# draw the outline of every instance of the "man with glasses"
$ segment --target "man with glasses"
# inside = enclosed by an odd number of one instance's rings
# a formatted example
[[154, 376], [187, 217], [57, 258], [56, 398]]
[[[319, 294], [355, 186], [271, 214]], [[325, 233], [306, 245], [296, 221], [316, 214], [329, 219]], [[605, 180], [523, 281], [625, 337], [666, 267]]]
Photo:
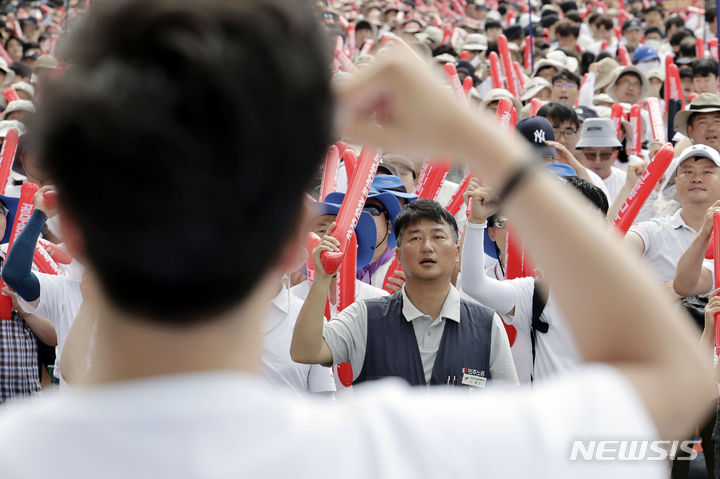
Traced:
[[407, 205], [394, 221], [398, 244], [397, 255], [407, 279], [401, 291], [387, 297], [355, 302], [329, 322], [324, 322], [323, 313], [329, 287], [333, 277], [324, 270], [319, 260], [322, 251], [337, 251], [338, 240], [326, 235], [312, 254], [316, 270], [316, 277], [296, 322], [291, 349], [292, 360], [307, 364], [335, 364], [348, 361], [353, 367], [354, 384], [390, 376], [403, 378], [411, 385], [447, 385], [458, 388], [484, 388], [488, 380], [518, 383], [507, 336], [498, 316], [488, 308], [461, 298], [451, 279], [459, 260], [458, 231], [456, 222], [452, 215], [436, 201], [418, 200]]
[[582, 151], [583, 157], [583, 164], [597, 174], [603, 181], [609, 193], [608, 200], [611, 205], [626, 182], [626, 173], [620, 169], [613, 166], [617, 152], [622, 146], [617, 137], [613, 124], [610, 119], [592, 118], [584, 122], [580, 138], [577, 144], [577, 149]]
[[569, 70], [562, 70], [554, 75], [552, 78], [551, 100], [565, 103], [571, 106], [575, 105], [578, 98], [580, 83], [580, 78]]
[[644, 100], [648, 96], [649, 84], [646, 76], [637, 66], [629, 65], [618, 70], [614, 81], [608, 87], [606, 91], [614, 101], [631, 104], [631, 105]]

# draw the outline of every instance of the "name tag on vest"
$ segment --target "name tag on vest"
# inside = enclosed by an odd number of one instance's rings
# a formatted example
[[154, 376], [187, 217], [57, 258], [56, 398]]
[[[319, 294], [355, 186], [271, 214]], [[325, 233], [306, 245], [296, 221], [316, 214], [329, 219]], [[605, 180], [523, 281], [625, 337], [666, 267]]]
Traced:
[[484, 375], [484, 371], [478, 371], [473, 369], [465, 368], [463, 370], [463, 374], [461, 383], [468, 386], [473, 387], [484, 388], [486, 384], [487, 379]]

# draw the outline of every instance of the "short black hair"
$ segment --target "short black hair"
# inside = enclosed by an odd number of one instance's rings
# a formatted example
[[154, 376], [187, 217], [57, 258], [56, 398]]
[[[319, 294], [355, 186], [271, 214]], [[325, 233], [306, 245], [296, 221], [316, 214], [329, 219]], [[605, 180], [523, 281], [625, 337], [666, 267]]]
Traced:
[[598, 29], [601, 25], [606, 30], [612, 30], [614, 26], [613, 19], [609, 15], [603, 14], [597, 18], [597, 19], [595, 23]]
[[662, 39], [663, 37], [664, 39], [664, 32], [657, 27], [650, 27], [646, 29], [644, 34], [646, 37], [650, 34], [652, 33], [656, 33], [660, 35]]
[[642, 12], [646, 15], [649, 13], [653, 12], [657, 12], [658, 13], [662, 16], [664, 16], [664, 11], [663, 9], [660, 5], [656, 4], [650, 6]]
[[713, 6], [705, 9], [705, 20], [707, 23], [711, 23], [716, 21], [717, 15], [716, 8], [717, 7]]
[[608, 200], [604, 192], [599, 188], [588, 181], [575, 176], [563, 176], [567, 183], [573, 187], [589, 200], [606, 216], [609, 209]]
[[696, 41], [694, 37], [689, 37], [689, 36], [682, 39], [679, 45], [680, 46], [679, 51], [679, 55], [682, 57], [696, 57]]
[[569, 19], [565, 19], [558, 22], [555, 26], [555, 32], [556, 36], [565, 37], [573, 37], [577, 39], [579, 36], [579, 26], [574, 24]]
[[565, 18], [575, 23], [582, 23], [582, 17], [577, 10], [575, 10], [568, 12], [565, 16]]
[[681, 27], [669, 38], [669, 42], [671, 46], [679, 46], [684, 38], [690, 37], [694, 38], [694, 34], [689, 30], [685, 28]]
[[715, 60], [710, 58], [696, 59], [692, 64], [692, 71], [693, 77], [697, 76], [704, 77], [712, 75], [718, 77], [718, 62]]
[[16, 76], [22, 78], [31, 78], [33, 72], [31, 67], [25, 63], [19, 62], [15, 62], [10, 65], [10, 69], [15, 72]]
[[[98, 274], [101, 288], [117, 309], [162, 324], [195, 324], [240, 305], [256, 287], [259, 278], [278, 265], [278, 255], [298, 229], [303, 205], [302, 195], [332, 139], [333, 105], [329, 82], [329, 43], [310, 6], [282, 0], [206, 0], [202, 2], [129, 0], [120, 2], [101, 2], [72, 34], [67, 61], [73, 65], [43, 96], [42, 119], [38, 125], [39, 160], [49, 169], [58, 190], [59, 202], [82, 231], [86, 257]], [[243, 249], [222, 247], [226, 238], [241, 238], [249, 246]]]
[[451, 213], [436, 201], [427, 199], [420, 199], [404, 206], [402, 210], [395, 219], [394, 228], [394, 233], [399, 244], [403, 230], [412, 225], [416, 224], [420, 221], [425, 219], [430, 220], [438, 224], [447, 224], [451, 229], [454, 241], [457, 243], [459, 236], [457, 222]]
[[563, 102], [551, 101], [542, 106], [537, 112], [537, 116], [541, 116], [547, 119], [552, 123], [559, 125], [567, 121], [571, 122], [577, 130], [580, 126], [578, 115], [571, 106]]
[[564, 79], [569, 80], [575, 83], [580, 88], [581, 79], [575, 74], [567, 69], [563, 69], [555, 74], [552, 78], [552, 83], [558, 80]]
[[670, 17], [666, 19], [665, 24], [665, 31], [668, 32], [673, 25], [679, 28], [683, 28], [685, 26], [685, 22], [680, 16], [676, 15], [671, 15]]
[[688, 78], [693, 79], [694, 77], [693, 73], [691, 68], [683, 67], [679, 69], [679, 74], [681, 79], [684, 78]]

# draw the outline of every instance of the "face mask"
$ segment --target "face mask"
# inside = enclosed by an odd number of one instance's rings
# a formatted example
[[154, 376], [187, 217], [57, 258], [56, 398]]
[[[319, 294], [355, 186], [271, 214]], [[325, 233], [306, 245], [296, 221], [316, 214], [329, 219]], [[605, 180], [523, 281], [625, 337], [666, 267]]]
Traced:
[[651, 70], [660, 68], [660, 63], [657, 59], [649, 62], [643, 62], [636, 64], [637, 68], [647, 75]]
[[661, 44], [660, 40], [654, 39], [646, 39], [643, 44], [654, 49], [655, 51], [659, 51], [658, 50], [661, 45]]

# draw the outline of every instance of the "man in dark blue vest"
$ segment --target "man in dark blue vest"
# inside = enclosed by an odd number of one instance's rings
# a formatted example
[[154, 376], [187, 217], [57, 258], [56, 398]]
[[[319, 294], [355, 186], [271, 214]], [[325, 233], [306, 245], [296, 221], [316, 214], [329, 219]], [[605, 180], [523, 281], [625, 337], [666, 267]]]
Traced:
[[355, 302], [330, 322], [323, 321], [323, 312], [332, 276], [318, 266], [321, 252], [338, 250], [338, 240], [326, 235], [312, 254], [316, 268], [316, 277], [295, 326], [290, 356], [297, 362], [315, 364], [352, 363], [354, 383], [386, 377], [399, 377], [414, 385], [449, 385], [485, 388], [487, 380], [493, 379], [516, 384], [517, 378], [507, 337], [498, 317], [489, 308], [462, 299], [450, 280], [459, 256], [457, 224], [451, 214], [435, 201], [419, 200], [406, 206], [396, 219], [395, 230], [398, 246], [396, 253], [406, 277], [404, 288], [392, 296]]

